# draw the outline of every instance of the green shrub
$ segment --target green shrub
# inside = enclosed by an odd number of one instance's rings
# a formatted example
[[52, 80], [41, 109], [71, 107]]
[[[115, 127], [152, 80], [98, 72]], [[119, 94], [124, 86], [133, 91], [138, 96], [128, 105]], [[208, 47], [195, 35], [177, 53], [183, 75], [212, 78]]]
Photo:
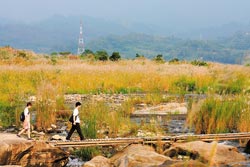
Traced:
[[178, 93], [183, 94], [187, 93], [188, 92], [194, 92], [196, 89], [196, 85], [195, 81], [191, 79], [187, 79], [186, 77], [182, 77], [180, 78], [176, 81], [174, 83], [174, 87], [177, 89]]
[[207, 62], [198, 60], [193, 60], [195, 61], [191, 61], [191, 64], [197, 66], [208, 66]]
[[64, 56], [69, 55], [72, 53], [68, 51], [63, 51], [65, 52], [59, 52], [59, 54]]
[[97, 126], [96, 128], [97, 121], [96, 116], [94, 113], [93, 116], [88, 116], [87, 120], [85, 117], [84, 120], [84, 125], [82, 126], [82, 130], [85, 137], [86, 138], [97, 138]]
[[84, 148], [76, 150], [74, 153], [76, 155], [82, 159], [84, 161], [88, 161], [92, 159], [94, 157], [100, 154], [101, 154], [101, 152], [99, 148], [95, 147], [87, 147], [89, 148]]
[[240, 76], [233, 76], [227, 79], [228, 80], [221, 81], [217, 84], [216, 89], [216, 93], [221, 94], [238, 94], [242, 93], [244, 88], [245, 88], [245, 85], [247, 80], [244, 76], [238, 75]]
[[139, 55], [141, 54], [136, 53], [136, 58], [140, 59], [144, 59], [146, 57], [143, 55]]
[[56, 65], [57, 63], [57, 56], [56, 55], [52, 55], [50, 58], [51, 63], [52, 65]]
[[117, 88], [119, 89], [115, 91], [116, 93], [123, 94], [138, 93], [140, 93], [144, 91], [140, 88], [134, 87], [128, 88], [120, 87], [122, 88]]
[[[0, 102], [0, 125], [4, 127], [7, 127], [11, 125], [16, 122], [16, 106], [12, 106], [9, 104], [5, 102]], [[21, 114], [21, 111], [20, 112]]]
[[53, 56], [57, 56], [59, 54], [57, 52], [53, 52], [49, 55]]
[[172, 62], [174, 64], [179, 62], [179, 59], [178, 58], [174, 58], [170, 60], [169, 61], [170, 65]]

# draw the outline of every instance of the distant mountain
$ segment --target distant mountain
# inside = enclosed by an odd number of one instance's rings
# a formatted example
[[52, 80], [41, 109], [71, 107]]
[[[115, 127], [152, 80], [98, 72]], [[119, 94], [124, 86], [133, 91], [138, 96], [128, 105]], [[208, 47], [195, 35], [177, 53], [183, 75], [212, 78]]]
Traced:
[[129, 58], [134, 57], [136, 53], [144, 55], [151, 58], [159, 54], [163, 54], [166, 59], [177, 57], [181, 59], [193, 59], [202, 58], [206, 60], [218, 61], [226, 63], [239, 63], [246, 51], [250, 49], [250, 40], [247, 34], [250, 30], [250, 24], [231, 23], [220, 27], [203, 29], [201, 30], [182, 32], [166, 27], [136, 23], [130, 23], [106, 20], [84, 16], [72, 16], [68, 17], [60, 16], [55, 16], [42, 21], [30, 23], [22, 23], [0, 18], [0, 46], [4, 46], [9, 45], [16, 48], [25, 49], [29, 49], [41, 53], [47, 53], [63, 51], [69, 51], [76, 54], [78, 40], [80, 20], [83, 20], [83, 30], [86, 47], [94, 51], [99, 50], [106, 50], [110, 53], [114, 51], [119, 51], [123, 57]]
[[235, 34], [235, 33], [244, 32], [249, 32], [250, 30], [250, 23], [245, 24], [243, 23], [233, 22], [231, 23], [230, 23], [215, 27], [203, 28], [202, 29], [190, 30], [180, 33], [177, 34], [178, 37], [187, 38], [204, 40], [211, 39], [216, 40], [214, 39], [229, 37]]
[[4, 21], [3, 25], [0, 21], [0, 45], [10, 45], [14, 47], [19, 48], [31, 49], [37, 52], [42, 52], [49, 53], [55, 51], [61, 51], [66, 50], [75, 53], [77, 49], [77, 45], [79, 33], [80, 20], [83, 20], [84, 27], [84, 40], [87, 41], [112, 34], [123, 35], [131, 32], [132, 31], [123, 26], [114, 22], [98, 19], [87, 17], [71, 17], [55, 16], [41, 22], [31, 23], [24, 23], [10, 22]]
[[104, 47], [110, 54], [114, 51], [120, 52], [123, 57], [134, 58], [137, 52], [140, 55], [144, 55], [145, 57], [152, 58], [159, 54], [163, 55], [165, 59], [169, 60], [175, 58], [184, 59], [182, 60], [201, 59], [211, 61], [215, 61], [232, 64], [236, 63], [240, 63], [243, 58], [244, 54], [246, 50], [250, 50], [250, 47], [242, 49], [236, 47], [229, 42], [229, 38], [227, 39], [228, 41], [222, 41], [194, 40], [182, 39], [174, 37], [161, 37], [153, 36], [142, 34], [131, 34], [123, 36], [110, 36], [93, 40], [88, 43], [88, 47], [94, 51], [98, 50], [102, 50]]

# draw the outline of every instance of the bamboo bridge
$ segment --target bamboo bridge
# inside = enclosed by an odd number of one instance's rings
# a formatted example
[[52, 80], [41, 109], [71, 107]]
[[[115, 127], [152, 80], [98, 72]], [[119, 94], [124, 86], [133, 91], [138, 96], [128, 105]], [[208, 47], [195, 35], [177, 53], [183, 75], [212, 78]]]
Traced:
[[136, 144], [152, 144], [163, 143], [161, 144], [167, 143], [171, 144], [175, 142], [179, 142], [198, 141], [207, 141], [205, 142], [214, 141], [237, 140], [242, 140], [246, 139], [250, 140], [250, 132], [246, 132], [244, 133], [232, 133], [212, 134], [204, 134], [196, 135], [190, 134], [171, 136], [154, 137], [136, 138], [118, 138], [98, 139], [88, 139], [81, 141], [49, 141], [47, 142], [57, 147], [83, 147], [104, 146], [113, 146], [117, 145]]

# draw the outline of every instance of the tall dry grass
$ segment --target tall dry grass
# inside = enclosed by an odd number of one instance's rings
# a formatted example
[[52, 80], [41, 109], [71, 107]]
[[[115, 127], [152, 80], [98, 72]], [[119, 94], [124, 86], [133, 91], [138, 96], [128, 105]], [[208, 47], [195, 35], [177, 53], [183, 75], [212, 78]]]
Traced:
[[250, 113], [250, 100], [248, 95], [234, 95], [236, 96], [228, 95], [221, 96], [212, 96], [194, 105], [188, 116], [188, 124], [195, 129], [196, 133], [217, 133], [228, 132], [226, 133], [233, 132], [248, 132], [250, 129], [249, 119]]
[[[174, 94], [197, 93], [202, 93], [211, 94], [215, 93], [222, 94], [239, 94], [250, 91], [249, 84], [250, 67], [236, 65], [210, 64], [206, 67], [202, 66], [195, 66], [187, 63], [181, 64], [167, 64], [169, 63], [160, 64], [146, 59], [140, 60], [125, 60], [117, 62], [101, 62], [87, 61], [78, 59], [74, 60], [59, 58], [54, 65], [49, 59], [44, 58], [40, 59], [36, 59], [32, 58], [32, 63], [25, 64], [19, 63], [8, 64], [3, 62], [0, 66], [0, 101], [10, 105], [18, 101], [25, 101], [30, 95], [35, 95], [48, 98], [36, 106], [49, 113], [57, 107], [60, 100], [55, 100], [66, 93], [131, 93], [142, 92], [158, 94], [163, 92]], [[148, 98], [147, 103], [155, 104], [159, 101], [155, 95], [154, 98]], [[48, 105], [49, 100], [56, 101], [56, 104], [52, 104]], [[57, 96], [55, 88], [61, 92]], [[111, 118], [116, 119], [117, 115], [113, 114]], [[122, 113], [131, 112], [131, 108]], [[43, 123], [44, 126], [48, 126], [50, 123]], [[31, 60], [22, 60], [25, 62]], [[46, 102], [47, 107], [44, 107]], [[46, 119], [47, 114], [44, 114]]]
[[130, 128], [131, 123], [129, 118], [127, 115], [123, 115], [121, 111], [124, 107], [119, 107], [118, 111], [114, 111], [111, 106], [104, 102], [89, 102], [85, 103], [83, 102], [80, 113], [81, 120], [83, 121], [83, 132], [86, 138], [102, 138], [106, 136], [111, 137], [116, 137], [123, 134], [128, 132]]
[[49, 126], [50, 128], [52, 123], [55, 124], [56, 122], [56, 113], [58, 108], [62, 107], [57, 105], [60, 104], [61, 104], [61, 99], [63, 96], [62, 92], [60, 90], [60, 85], [59, 85], [48, 83], [45, 81], [43, 81], [37, 88], [36, 101], [35, 105], [36, 111], [36, 125], [37, 127], [43, 129], [45, 132]]
[[[228, 65], [233, 68], [228, 68], [227, 65], [213, 65], [206, 67], [199, 67], [188, 64], [175, 65], [161, 64], [156, 64], [147, 60], [143, 65], [137, 61], [124, 61], [115, 63], [111, 62], [101, 63], [103, 62], [90, 63], [72, 60], [72, 62], [64, 62], [58, 65], [51, 65], [47, 64], [43, 65], [25, 66], [14, 65], [10, 66], [1, 66], [0, 72], [1, 86], [5, 89], [11, 89], [16, 87], [16, 85], [27, 93], [34, 94], [36, 93], [36, 86], [44, 79], [49, 82], [61, 84], [64, 87], [65, 93], [122, 93], [145, 92], [157, 92], [184, 93], [192, 92], [205, 93], [212, 91], [219, 93], [238, 93], [248, 88], [246, 83], [249, 83], [249, 68], [241, 66], [236, 66]], [[230, 87], [235, 87], [232, 91]]]

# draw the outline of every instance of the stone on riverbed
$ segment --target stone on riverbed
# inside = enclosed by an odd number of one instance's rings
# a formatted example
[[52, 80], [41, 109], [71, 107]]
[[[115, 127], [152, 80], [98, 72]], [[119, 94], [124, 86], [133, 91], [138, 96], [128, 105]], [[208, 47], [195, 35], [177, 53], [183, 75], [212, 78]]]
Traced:
[[165, 161], [170, 160], [172, 159], [170, 158], [160, 154], [156, 153], [153, 148], [149, 146], [139, 145], [140, 144], [136, 145], [135, 144], [129, 146], [121, 152], [116, 154], [110, 159], [112, 163], [115, 167], [130, 167], [145, 166], [160, 165], [164, 163]]
[[196, 160], [191, 160], [189, 161], [167, 161], [162, 164], [163, 165], [155, 166], [150, 166], [153, 167], [208, 167], [208, 165], [200, 162]]
[[168, 156], [172, 158], [179, 157], [177, 156], [181, 155], [180, 157], [184, 156], [188, 156], [192, 159], [196, 159], [202, 161], [200, 162], [211, 164], [209, 165], [215, 166], [226, 165], [230, 163], [235, 162], [245, 161], [246, 159], [243, 155], [238, 152], [237, 148], [233, 146], [229, 146], [217, 143], [217, 142], [208, 143], [200, 141], [193, 141], [195, 142], [181, 143], [174, 143], [169, 149], [164, 152], [164, 155]]
[[111, 163], [109, 159], [102, 156], [97, 156], [95, 157], [89, 161], [84, 164], [83, 167], [111, 167]]
[[17, 165], [1, 165], [0, 167], [21, 167], [23, 166]]
[[167, 104], [162, 104], [155, 106], [151, 107], [147, 107], [143, 109], [134, 111], [132, 114], [133, 115], [152, 115], [156, 114], [159, 115], [176, 114], [187, 114], [187, 104], [185, 103], [165, 103]]
[[65, 141], [66, 140], [66, 136], [54, 135], [51, 137], [51, 140], [58, 140]]
[[68, 161], [68, 153], [67, 153], [60, 149], [52, 146], [44, 142], [40, 141], [32, 141], [17, 137], [15, 134], [12, 134], [0, 133], [0, 165], [17, 165], [33, 167], [40, 166], [51, 166], [56, 167], [65, 166]]

